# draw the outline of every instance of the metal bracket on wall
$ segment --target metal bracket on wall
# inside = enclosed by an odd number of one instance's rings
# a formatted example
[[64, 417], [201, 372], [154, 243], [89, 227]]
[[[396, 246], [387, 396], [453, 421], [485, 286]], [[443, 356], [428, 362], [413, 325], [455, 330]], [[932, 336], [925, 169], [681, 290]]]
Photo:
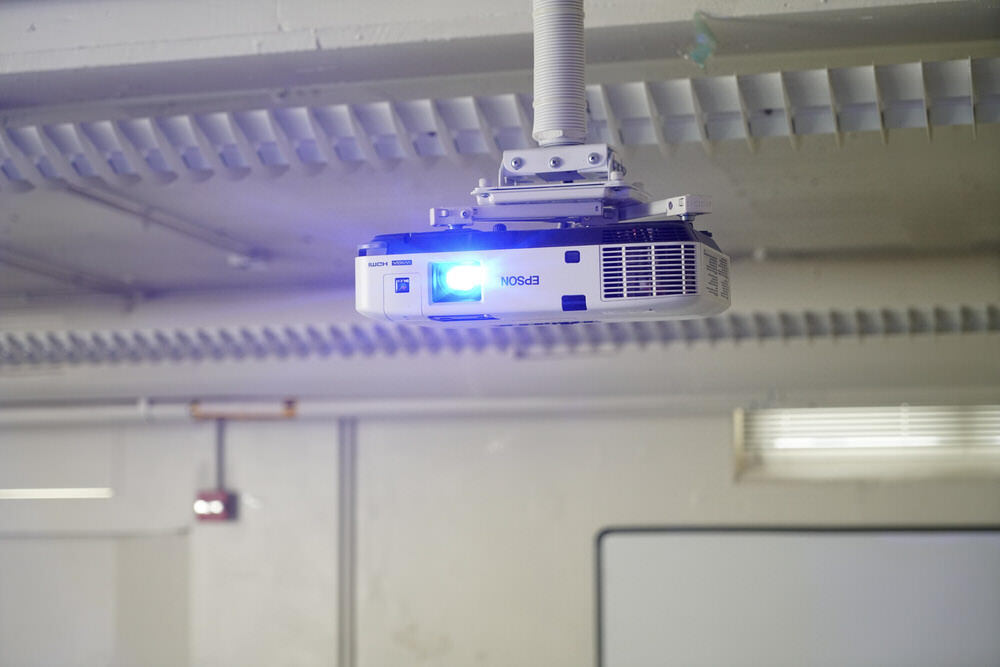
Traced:
[[191, 401], [189, 408], [191, 418], [197, 421], [215, 421], [219, 423], [227, 421], [272, 421], [293, 419], [297, 417], [297, 402], [293, 399], [286, 399], [277, 411], [272, 412], [259, 406], [241, 408], [240, 406], [230, 406], [225, 408], [205, 409], [200, 401]]

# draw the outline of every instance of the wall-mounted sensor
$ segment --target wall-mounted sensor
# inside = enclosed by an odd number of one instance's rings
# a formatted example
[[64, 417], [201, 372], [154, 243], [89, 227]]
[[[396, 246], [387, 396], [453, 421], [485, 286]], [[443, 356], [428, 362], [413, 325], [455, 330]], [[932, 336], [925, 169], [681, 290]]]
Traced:
[[237, 494], [224, 490], [216, 489], [198, 491], [193, 504], [193, 510], [196, 517], [199, 521], [231, 521], [236, 519], [238, 515], [238, 498]]

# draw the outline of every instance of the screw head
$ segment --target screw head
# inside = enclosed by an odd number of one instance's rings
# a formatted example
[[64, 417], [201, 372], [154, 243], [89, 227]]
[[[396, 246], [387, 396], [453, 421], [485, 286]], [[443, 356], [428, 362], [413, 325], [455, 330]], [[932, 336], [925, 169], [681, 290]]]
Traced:
[[462, 218], [466, 219], [470, 217], [470, 212], [467, 210], [463, 209], [460, 214]]
[[523, 158], [519, 157], [513, 157], [510, 162], [511, 167], [516, 170], [521, 168], [524, 164]]
[[554, 168], [559, 167], [562, 163], [562, 159], [557, 156], [553, 156], [548, 162], [549, 167]]
[[601, 156], [597, 153], [590, 153], [588, 156], [588, 162], [593, 165], [598, 164], [601, 160]]

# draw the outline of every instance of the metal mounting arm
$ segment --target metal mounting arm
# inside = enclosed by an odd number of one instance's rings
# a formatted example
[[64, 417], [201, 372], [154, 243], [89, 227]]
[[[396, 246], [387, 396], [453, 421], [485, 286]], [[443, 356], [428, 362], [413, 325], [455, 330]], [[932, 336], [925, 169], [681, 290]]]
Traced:
[[710, 200], [705, 196], [685, 195], [653, 202], [640, 183], [627, 183], [624, 178], [628, 170], [613, 148], [605, 143], [583, 144], [586, 134], [586, 100], [583, 82], [583, 0], [534, 0], [535, 65], [535, 119], [533, 136], [541, 147], [504, 151], [499, 169], [497, 186], [491, 188], [483, 178], [471, 193], [475, 198], [475, 205], [467, 207], [437, 207], [430, 210], [430, 226], [458, 229], [477, 223], [540, 222], [570, 226], [582, 225], [593, 226], [650, 218], [691, 220], [696, 216], [710, 212]]

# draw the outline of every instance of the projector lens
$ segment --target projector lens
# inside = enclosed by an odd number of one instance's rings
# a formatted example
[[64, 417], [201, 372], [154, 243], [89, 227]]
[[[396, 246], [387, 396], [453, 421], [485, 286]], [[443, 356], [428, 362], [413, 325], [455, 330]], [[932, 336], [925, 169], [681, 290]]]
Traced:
[[484, 270], [480, 262], [469, 260], [453, 262], [434, 262], [430, 263], [431, 279], [431, 299], [433, 303], [448, 302], [474, 302], [482, 300], [482, 287], [484, 280]]
[[460, 292], [472, 290], [481, 286], [482, 282], [481, 273], [481, 268], [477, 265], [459, 265], [448, 269], [445, 275], [445, 282], [447, 287], [451, 290]]

